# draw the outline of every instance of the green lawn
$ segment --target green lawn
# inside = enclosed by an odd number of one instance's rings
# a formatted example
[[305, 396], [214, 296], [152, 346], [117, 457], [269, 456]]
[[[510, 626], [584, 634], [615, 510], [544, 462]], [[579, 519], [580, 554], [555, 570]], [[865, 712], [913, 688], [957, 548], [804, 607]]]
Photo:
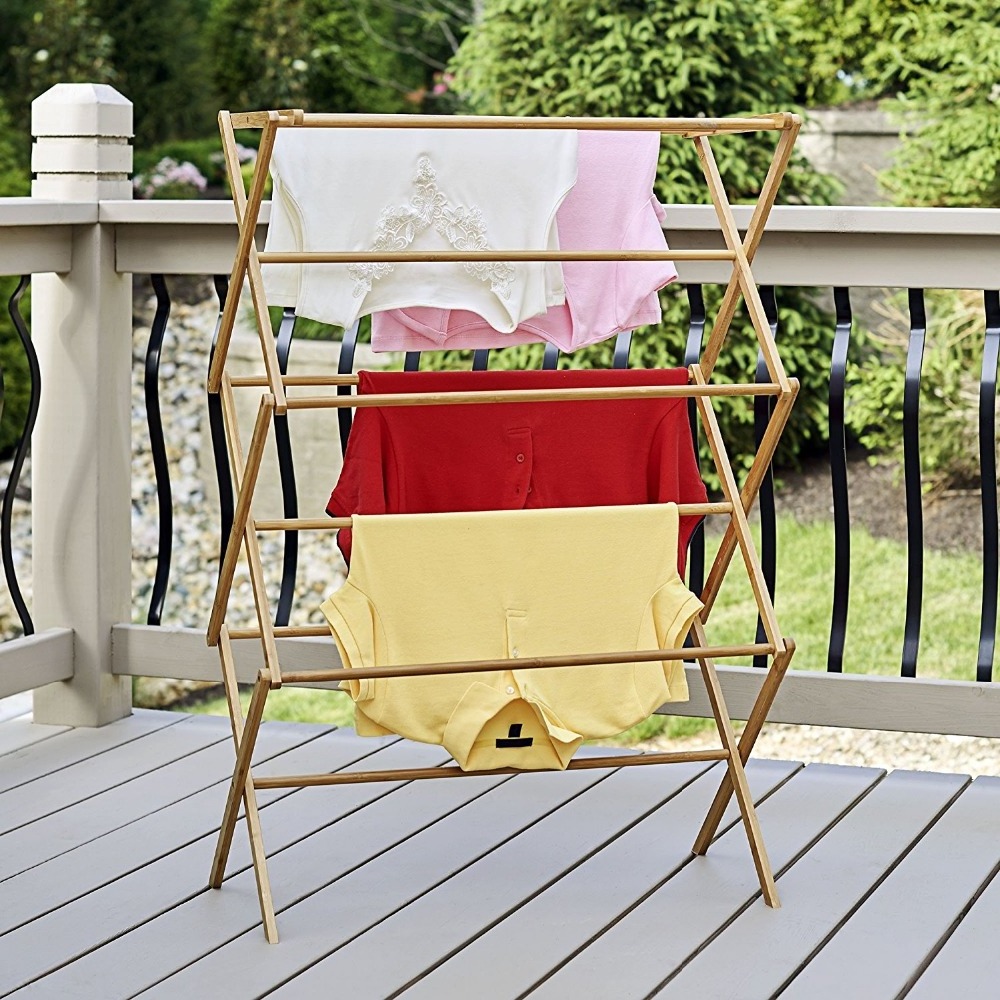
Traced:
[[[862, 529], [852, 531], [851, 595], [844, 662], [845, 672], [892, 674], [899, 673], [905, 603], [906, 551], [902, 544], [872, 537]], [[803, 525], [784, 517], [778, 523], [779, 551], [776, 610], [784, 633], [796, 639], [797, 651], [791, 667], [798, 670], [825, 670], [832, 603], [833, 530], [830, 524]], [[977, 653], [982, 577], [982, 560], [970, 555], [924, 552], [924, 606], [918, 671], [922, 676], [974, 680]], [[753, 640], [756, 618], [751, 588], [737, 557], [706, 627], [711, 643], [739, 643]], [[327, 722], [342, 726], [352, 725], [352, 704], [346, 693], [284, 688], [269, 695], [264, 719]], [[627, 743], [662, 733], [676, 737], [700, 730], [708, 724], [704, 720], [681, 717], [653, 717], [617, 739]], [[211, 700], [184, 710], [226, 715], [225, 700]]]

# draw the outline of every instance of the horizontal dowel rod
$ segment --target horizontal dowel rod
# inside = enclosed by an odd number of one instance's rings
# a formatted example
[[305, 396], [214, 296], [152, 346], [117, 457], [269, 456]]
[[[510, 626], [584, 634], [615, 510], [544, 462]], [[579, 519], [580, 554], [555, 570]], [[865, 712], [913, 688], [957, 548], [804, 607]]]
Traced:
[[326, 670], [282, 672], [282, 681], [287, 684], [420, 676], [430, 676], [497, 671], [544, 669], [582, 666], [624, 664], [668, 660], [693, 660], [697, 658], [723, 658], [773, 654], [775, 647], [769, 643], [649, 650], [627, 651], [511, 659], [507, 658], [359, 668], [335, 668]]
[[639, 386], [604, 388], [529, 389], [511, 390], [486, 390], [455, 392], [396, 393], [386, 394], [326, 396], [306, 396], [287, 399], [287, 410], [293, 410], [356, 407], [389, 407], [494, 403], [515, 403], [560, 402], [587, 400], [606, 400], [674, 398], [760, 396], [780, 396], [782, 392], [780, 385], [769, 383], [735, 384], [668, 386]]
[[[255, 530], [264, 531], [315, 530], [319, 531], [336, 530], [353, 527], [353, 521], [351, 517], [335, 518], [298, 518], [257, 520], [254, 524]], [[727, 502], [710, 503], [677, 504], [678, 515], [683, 516], [716, 515], [732, 513], [732, 505]]]
[[[325, 625], [305, 625], [303, 626], [273, 626], [271, 630], [276, 638], [300, 638], [315, 637], [332, 638], [329, 626]], [[246, 628], [234, 628], [229, 631], [230, 640], [238, 640], [261, 639], [261, 630], [257, 627], [250, 627]]]
[[515, 262], [590, 262], [613, 261], [734, 261], [737, 256], [730, 250], [670, 250], [666, 251], [646, 250], [595, 250], [583, 251], [561, 250], [502, 250], [491, 249], [482, 251], [461, 251], [451, 250], [429, 251], [275, 251], [258, 253], [260, 264], [285, 264], [308, 265], [314, 264], [385, 263]]
[[[366, 128], [521, 129], [536, 130], [650, 131], [690, 136], [734, 132], [790, 129], [801, 120], [797, 116], [786, 111], [758, 116], [723, 118], [679, 118], [579, 117], [457, 116], [305, 113], [297, 122], [289, 111], [282, 111], [278, 120], [279, 127]], [[233, 128], [262, 128], [268, 121], [269, 111], [232, 113], [231, 120]]]
[[[281, 377], [281, 381], [285, 387], [304, 386], [354, 386], [359, 384], [360, 380], [358, 375], [352, 374], [315, 374], [313, 375], [285, 375]], [[233, 387], [268, 387], [270, 383], [266, 375], [257, 376], [232, 376], [230, 382]]]
[[[310, 774], [253, 778], [254, 788], [259, 789], [366, 783], [382, 781], [400, 781], [471, 776], [534, 773], [514, 768], [503, 768], [486, 771], [464, 771], [456, 766], [432, 768], [399, 769], [380, 771], [345, 771], [328, 774]], [[726, 749], [715, 749], [630, 755], [583, 757], [570, 761], [566, 770], [594, 769], [656, 764], [726, 760], [729, 755]]]

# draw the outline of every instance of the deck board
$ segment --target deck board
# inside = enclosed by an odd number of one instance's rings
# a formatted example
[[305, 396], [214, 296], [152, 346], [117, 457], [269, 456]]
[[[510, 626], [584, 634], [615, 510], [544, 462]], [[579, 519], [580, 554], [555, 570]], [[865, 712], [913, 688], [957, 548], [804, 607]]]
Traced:
[[939, 1000], [942, 996], [970, 997], [989, 996], [1000, 980], [1000, 951], [997, 947], [997, 929], [1000, 924], [1000, 882], [995, 873], [980, 896], [940, 947], [907, 996], [908, 1000]]
[[28, 747], [63, 733], [70, 732], [69, 727], [64, 726], [33, 724], [30, 714], [0, 721], [0, 757]]
[[[472, 864], [296, 977], [280, 994], [292, 997], [326, 997], [333, 981], [347, 996], [369, 993], [385, 997], [400, 990], [421, 973], [427, 964], [462, 946], [476, 931], [515, 914], [555, 881], [637, 823], [708, 769], [708, 765], [679, 765], [668, 769], [625, 768], [610, 776]], [[435, 927], [434, 937], [419, 953], [396, 947], [397, 942], [420, 936], [426, 927]], [[471, 996], [483, 995], [469, 984]]]
[[[723, 831], [703, 858], [693, 858], [688, 851], [690, 836], [677, 844], [676, 868], [641, 903], [638, 896], [616, 912], [598, 908], [598, 903], [615, 882], [618, 860], [615, 856], [595, 858], [585, 880], [577, 881], [574, 896], [553, 899], [576, 914], [583, 910], [585, 927], [567, 954], [544, 955], [565, 963], [546, 981], [537, 986], [532, 996], [551, 998], [577, 995], [643, 997], [656, 988], [667, 974], [751, 902], [761, 908], [760, 891], [738, 815], [731, 807]], [[794, 773], [760, 804], [758, 814], [772, 864], [777, 872], [821, 834], [883, 775], [881, 770], [812, 765]], [[483, 996], [517, 995], [543, 980], [536, 960], [534, 979], [517, 976], [517, 989], [504, 994], [487, 989]], [[692, 812], [696, 816], [707, 811], [710, 799], [703, 798]], [[648, 853], [632, 860], [639, 867], [651, 867]], [[433, 974], [425, 991], [412, 991], [418, 996], [433, 996]], [[657, 883], [646, 876], [646, 893]]]
[[[57, 983], [40, 985], [38, 996], [79, 993], [92, 967], [100, 970], [106, 958], [92, 950], [121, 941], [131, 931], [138, 936], [147, 923], [162, 915], [187, 914], [184, 904], [201, 895], [221, 895], [207, 891], [207, 877], [215, 845], [215, 830], [151, 863], [135, 867], [131, 873], [109, 884], [103, 891], [88, 894], [0, 938], [0, 988], [23, 984], [45, 975], [46, 971], [81, 955], [87, 957], [56, 973]], [[347, 766], [372, 750], [370, 743], [353, 739], [317, 739], [290, 751], [282, 758], [282, 769], [319, 768], [333, 760], [333, 766]], [[250, 858], [245, 836], [235, 838], [229, 871], [243, 871], [250, 865]], [[292, 821], [267, 842], [272, 851], [302, 834], [301, 824]], [[270, 809], [280, 807], [297, 820], [297, 810], [284, 808], [301, 793], [295, 792], [276, 799], [260, 811], [265, 818]], [[214, 787], [216, 827], [225, 802], [226, 786]], [[179, 830], [170, 817], [176, 806], [164, 809], [161, 818], [166, 829]], [[195, 939], [206, 934], [206, 929], [195, 923], [188, 930]], [[257, 916], [255, 897], [248, 917]], [[152, 963], [155, 943], [148, 957]], [[159, 941], [159, 946], [169, 945], [170, 941]]]
[[[177, 786], [175, 792], [178, 798], [163, 815], [151, 808], [140, 818], [85, 843], [81, 842], [70, 825], [61, 831], [66, 838], [64, 852], [1, 883], [0, 935], [115, 881], [215, 831], [220, 821], [222, 796], [231, 776], [234, 752], [230, 743], [228, 760], [214, 772], [207, 770], [188, 786]], [[274, 758], [277, 767], [278, 756], [331, 731], [329, 726], [295, 725], [264, 723], [258, 739], [256, 757], [262, 761]], [[259, 801], [263, 804], [290, 793], [287, 789], [262, 792]]]
[[777, 911], [759, 905], [746, 909], [654, 995], [665, 997], [770, 997], [810, 956], [814, 949], [845, 919], [900, 858], [905, 855], [968, 782], [968, 777], [896, 771], [877, 784], [833, 829], [776, 881], [784, 904]]
[[[916, 979], [911, 996], [988, 995], [1000, 976], [994, 929], [1000, 917], [999, 780], [753, 760], [747, 771], [784, 906], [775, 912], [763, 906], [741, 824], [732, 807], [706, 858], [692, 858], [690, 844], [717, 783], [721, 766], [682, 765], [261, 792], [258, 798], [282, 943], [270, 947], [263, 939], [244, 824], [240, 821], [222, 891], [207, 890], [206, 881], [234, 754], [227, 722], [147, 712], [100, 730], [34, 731], [22, 718], [0, 724], [1, 819], [11, 822], [4, 806], [14, 802], [19, 826], [0, 837], [0, 865], [19, 873], [0, 882], [0, 996], [113, 1000], [146, 991], [158, 997], [330, 996], [423, 998], [618, 997], [661, 995], [738, 998], [893, 997]], [[440, 748], [315, 726], [266, 723], [261, 732], [256, 774], [441, 765], [448, 759]]]
[[[962, 794], [816, 956], [782, 994], [790, 1000], [830, 1000], [843, 997], [866, 998], [895, 997], [918, 975], [926, 956], [930, 955], [1000, 864], [1000, 778], [977, 778]], [[891, 923], [895, 932], [888, 941], [882, 940], [877, 930]]]
[[[0, 797], [0, 845], [5, 844], [4, 837], [44, 818], [90, 799], [205, 748], [231, 738], [215, 719], [192, 717], [179, 724], [165, 727], [130, 742], [127, 755], [102, 753], [6, 791]], [[0, 878], [15, 873], [6, 869], [0, 861]], [[0, 857], [8, 852], [1, 845]]]
[[[257, 921], [237, 938], [152, 991], [150, 997], [189, 997], [192, 990], [203, 990], [208, 995], [254, 995], [276, 986], [328, 953], [334, 947], [355, 937], [488, 852], [499, 842], [518, 833], [610, 775], [607, 770], [522, 774], [516, 779], [476, 778], [425, 783], [461, 787], [441, 791], [468, 797], [477, 785], [481, 794], [409, 836], [378, 857], [377, 864], [356, 864], [320, 889], [287, 905], [283, 871], [288, 857], [276, 856], [271, 871], [283, 946], [267, 946]], [[432, 789], [419, 782], [411, 784], [397, 799], [394, 812], [382, 820], [392, 826], [408, 821], [413, 811], [429, 797]], [[336, 859], [330, 866], [332, 875], [348, 845], [342, 842], [351, 831], [341, 831], [331, 828], [329, 849], [320, 848], [318, 856]], [[306, 842], [301, 851], [314, 866], [317, 847]], [[406, 791], [416, 804], [403, 810]], [[253, 889], [248, 879], [245, 892]]]
[[139, 710], [129, 717], [98, 729], [71, 729], [46, 740], [39, 746], [27, 745], [0, 758], [0, 792], [5, 792], [68, 767], [78, 766], [85, 761], [106, 753], [158, 730], [184, 722], [188, 717], [178, 713], [145, 711]]

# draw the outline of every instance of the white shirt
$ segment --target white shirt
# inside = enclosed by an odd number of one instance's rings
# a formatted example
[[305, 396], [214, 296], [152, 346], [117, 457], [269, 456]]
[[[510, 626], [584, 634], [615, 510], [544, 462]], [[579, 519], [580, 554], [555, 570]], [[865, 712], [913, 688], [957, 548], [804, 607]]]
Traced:
[[[288, 129], [279, 130], [271, 162], [273, 194], [265, 251], [559, 249], [555, 212], [577, 179], [577, 133], [571, 130], [343, 129]], [[415, 263], [264, 265], [265, 291], [270, 304], [296, 307], [297, 314], [342, 327], [350, 326], [358, 317], [381, 310], [422, 306], [473, 310], [499, 330], [512, 331], [522, 321], [566, 300], [560, 263]]]

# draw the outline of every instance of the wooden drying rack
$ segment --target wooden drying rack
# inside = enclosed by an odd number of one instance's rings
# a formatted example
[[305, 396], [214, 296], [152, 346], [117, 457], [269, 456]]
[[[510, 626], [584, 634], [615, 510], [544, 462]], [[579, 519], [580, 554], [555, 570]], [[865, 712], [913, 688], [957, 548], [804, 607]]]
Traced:
[[[237, 756], [210, 876], [210, 886], [220, 889], [241, 803], [247, 821], [265, 935], [272, 944], [278, 937], [255, 794], [257, 789], [437, 778], [508, 771], [468, 772], [452, 767], [253, 777], [251, 759], [268, 692], [287, 683], [314, 683], [367, 678], [472, 673], [509, 668], [507, 659], [349, 669], [281, 672], [275, 638], [329, 635], [327, 626], [273, 626], [257, 537], [259, 531], [334, 530], [351, 525], [351, 518], [254, 519], [250, 508], [272, 419], [293, 410], [370, 406], [406, 406], [642, 398], [693, 398], [720, 478], [724, 502], [679, 505], [679, 514], [727, 515], [730, 521], [700, 597], [705, 607], [691, 628], [693, 648], [595, 653], [518, 660], [518, 670], [681, 659], [698, 661], [721, 740], [721, 747], [709, 750], [579, 758], [570, 762], [569, 769], [632, 766], [671, 762], [726, 761], [726, 772], [692, 848], [697, 855], [706, 853], [732, 795], [737, 799], [765, 903], [776, 908], [779, 902], [744, 768], [794, 652], [794, 643], [780, 632], [747, 519], [794, 403], [799, 383], [785, 374], [750, 267], [800, 129], [800, 118], [789, 113], [733, 118], [547, 118], [307, 114], [300, 110], [219, 113], [220, 131], [239, 229], [238, 244], [208, 380], [208, 392], [220, 395], [237, 502], [207, 631], [207, 642], [218, 647]], [[288, 395], [287, 391], [358, 385], [357, 375], [282, 375], [267, 310], [261, 265], [380, 262], [707, 260], [730, 261], [734, 267], [700, 363], [689, 366], [689, 385], [371, 395]], [[559, 129], [657, 132], [693, 140], [726, 246], [726, 250], [608, 251], [541, 251], [259, 252], [253, 241], [277, 131], [287, 128]], [[777, 131], [778, 143], [744, 237], [740, 237], [708, 137], [712, 135]], [[704, 626], [738, 547], [749, 576], [766, 642], [726, 646], [708, 644]], [[775, 396], [771, 418], [743, 485], [737, 485], [712, 403], [715, 397]], [[714, 384], [710, 381], [741, 297], [745, 302], [770, 381], [758, 383]], [[713, 660], [756, 655], [770, 656], [770, 664], [742, 735], [736, 740]], [[244, 280], [249, 280], [265, 374], [234, 377], [225, 370], [229, 347]], [[257, 628], [229, 629], [225, 619], [240, 546], [245, 550], [255, 601]], [[239, 701], [232, 642], [257, 639], [262, 645], [264, 665], [258, 674], [245, 719]], [[263, 388], [248, 448], [243, 451], [233, 389]], [[234, 132], [238, 128], [262, 129], [258, 155], [248, 191], [243, 183]]]

